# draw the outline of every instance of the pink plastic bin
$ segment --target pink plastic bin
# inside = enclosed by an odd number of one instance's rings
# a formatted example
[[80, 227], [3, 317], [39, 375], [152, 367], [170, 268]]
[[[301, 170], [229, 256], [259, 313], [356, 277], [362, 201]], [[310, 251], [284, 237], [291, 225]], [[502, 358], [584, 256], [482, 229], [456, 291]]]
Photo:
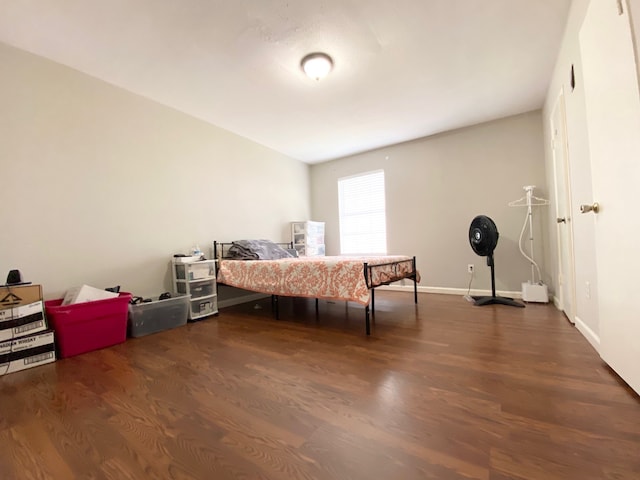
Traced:
[[124, 342], [127, 334], [128, 306], [132, 297], [131, 293], [121, 292], [117, 298], [101, 300], [62, 306], [63, 299], [45, 301], [45, 308], [47, 319], [55, 331], [60, 357], [69, 357]]

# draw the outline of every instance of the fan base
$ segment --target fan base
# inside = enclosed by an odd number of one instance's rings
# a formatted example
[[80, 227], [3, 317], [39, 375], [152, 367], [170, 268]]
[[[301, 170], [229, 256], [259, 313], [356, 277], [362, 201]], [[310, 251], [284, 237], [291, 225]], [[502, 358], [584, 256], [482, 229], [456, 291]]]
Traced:
[[473, 298], [475, 306], [483, 306], [487, 305], [496, 304], [525, 308], [525, 305], [513, 299], [508, 297], [490, 296], [474, 296]]

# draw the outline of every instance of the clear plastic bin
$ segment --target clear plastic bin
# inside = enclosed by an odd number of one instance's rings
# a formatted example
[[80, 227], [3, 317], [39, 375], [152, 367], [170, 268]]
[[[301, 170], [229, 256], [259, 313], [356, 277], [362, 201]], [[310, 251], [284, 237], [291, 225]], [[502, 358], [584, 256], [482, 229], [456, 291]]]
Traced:
[[171, 298], [160, 300], [156, 297], [153, 301], [134, 305], [129, 305], [128, 322], [128, 327], [127, 332], [130, 337], [139, 337], [178, 327], [186, 324], [189, 316], [189, 295], [180, 295]]
[[[192, 299], [213, 295], [215, 292], [213, 283], [209, 281], [205, 280], [201, 282], [190, 282], [189, 288]], [[187, 286], [183, 283], [177, 284], [177, 289], [179, 294], [186, 294], [186, 290]]]

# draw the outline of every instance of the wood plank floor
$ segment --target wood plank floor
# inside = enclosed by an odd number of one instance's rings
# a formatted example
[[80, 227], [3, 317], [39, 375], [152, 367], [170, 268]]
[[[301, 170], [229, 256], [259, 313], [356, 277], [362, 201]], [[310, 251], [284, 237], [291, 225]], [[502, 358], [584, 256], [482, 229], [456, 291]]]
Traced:
[[640, 400], [602, 361], [580, 333], [552, 306], [531, 304], [524, 309], [501, 306], [475, 307], [458, 296], [420, 294], [417, 307], [409, 293], [382, 291], [376, 293], [376, 315], [371, 337], [364, 336], [363, 307], [321, 301], [317, 319], [313, 300], [282, 299], [280, 322], [272, 319], [269, 299], [221, 310], [221, 316], [0, 378], [0, 479], [347, 479], [619, 480], [640, 478]]

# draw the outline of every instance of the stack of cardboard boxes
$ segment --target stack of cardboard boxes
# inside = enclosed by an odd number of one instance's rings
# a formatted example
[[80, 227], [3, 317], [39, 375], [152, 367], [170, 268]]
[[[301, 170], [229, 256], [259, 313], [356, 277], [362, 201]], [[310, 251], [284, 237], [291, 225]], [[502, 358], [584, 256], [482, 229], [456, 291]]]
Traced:
[[11, 373], [55, 361], [56, 357], [53, 331], [49, 330], [46, 318], [41, 285], [8, 285], [0, 287], [0, 375]]

